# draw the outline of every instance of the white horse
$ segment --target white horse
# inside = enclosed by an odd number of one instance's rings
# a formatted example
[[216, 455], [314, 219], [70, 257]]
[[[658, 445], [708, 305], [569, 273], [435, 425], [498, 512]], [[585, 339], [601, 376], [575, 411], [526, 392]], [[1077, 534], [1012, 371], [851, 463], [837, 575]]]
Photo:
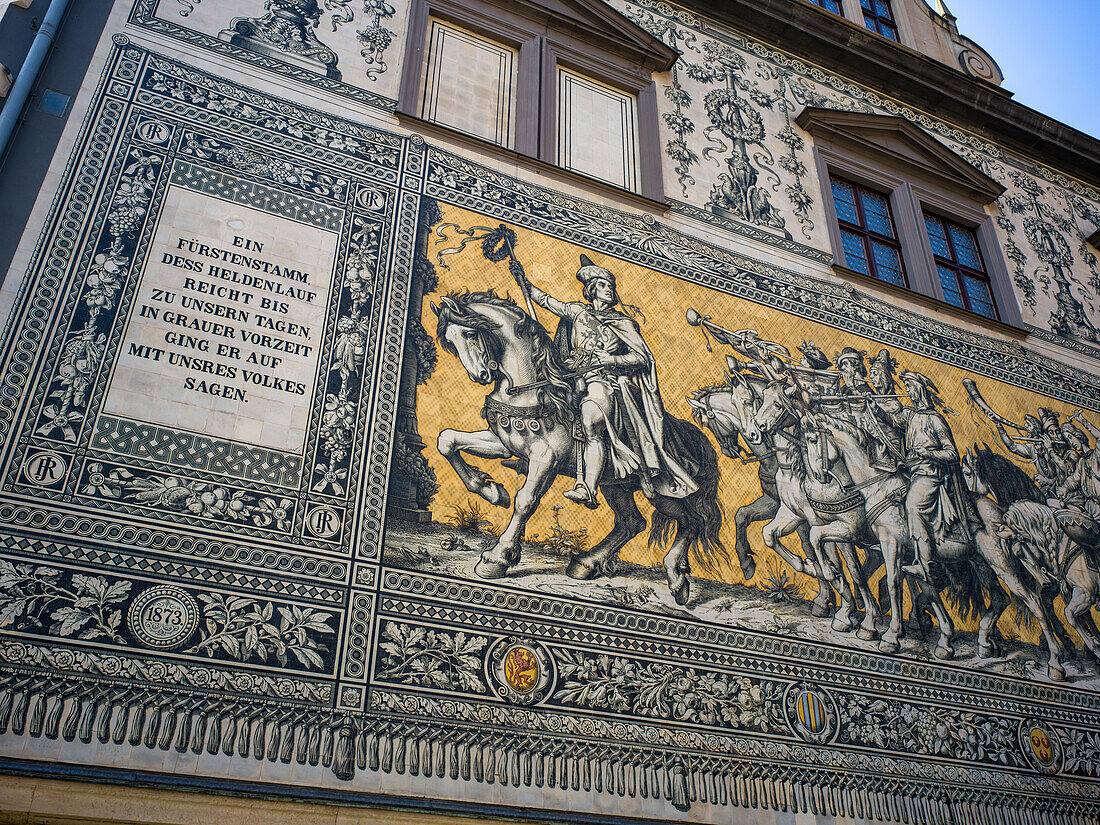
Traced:
[[999, 537], [1007, 543], [1012, 554], [1033, 577], [1049, 613], [1054, 614], [1053, 597], [1059, 589], [1066, 597], [1065, 614], [1068, 625], [1078, 634], [1092, 656], [1100, 661], [1100, 639], [1090, 609], [1100, 601], [1100, 578], [1097, 555], [1100, 550], [1096, 543], [1097, 523], [1090, 516], [1072, 509], [1055, 510], [1048, 505], [1030, 501], [1017, 501], [1006, 510], [997, 531]]
[[[575, 471], [571, 383], [565, 378], [546, 330], [514, 303], [492, 292], [452, 293], [432, 307], [438, 317], [437, 336], [443, 348], [459, 359], [472, 381], [491, 388], [482, 411], [487, 428], [473, 432], [444, 429], [436, 445], [468, 489], [495, 506], [508, 507], [511, 499], [503, 486], [464, 459], [463, 453], [489, 459], [514, 459], [526, 478], [516, 495], [512, 517], [493, 546], [483, 551], [474, 572], [482, 578], [500, 578], [519, 561], [525, 527], [558, 474]], [[664, 564], [669, 587], [678, 604], [686, 604], [690, 596], [689, 551], [696, 548], [703, 563], [713, 567], [727, 556], [719, 534], [723, 514], [717, 498], [719, 475], [715, 450], [699, 429], [670, 415], [666, 419], [666, 437], [679, 439], [698, 491], [682, 499], [655, 494], [648, 497], [654, 508], [649, 544], [665, 549]], [[592, 549], [574, 556], [565, 572], [574, 578], [587, 579], [610, 573], [619, 550], [647, 526], [634, 498], [641, 487], [635, 475], [622, 479], [605, 477], [599, 486], [616, 519], [611, 532]]]
[[[775, 448], [778, 465], [776, 484], [780, 507], [773, 519], [763, 529], [764, 542], [798, 572], [827, 580], [840, 597], [840, 606], [833, 617], [831, 627], [838, 632], [849, 632], [857, 626], [858, 612], [853, 593], [844, 574], [837, 551], [844, 554], [856, 578], [859, 574], [854, 549], [850, 544], [825, 538], [832, 528], [826, 529], [827, 521], [807, 493], [807, 487], [819, 486], [822, 499], [832, 497], [825, 489], [829, 483], [809, 479], [800, 423], [801, 417], [786, 398], [781, 384], [773, 382], [764, 387], [754, 416], [758, 439], [769, 433]], [[781, 540], [805, 523], [809, 525], [811, 557], [800, 557], [790, 551]], [[861, 637], [874, 638], [877, 632], [874, 622], [876, 608], [869, 608], [870, 620], [865, 620], [861, 628]], [[836, 515], [845, 522], [860, 517], [848, 509], [841, 509]]]
[[860, 430], [831, 416], [821, 416], [816, 418], [826, 436], [834, 442], [839, 450], [844, 467], [851, 481], [845, 488], [851, 491], [860, 491], [865, 501], [865, 519], [862, 530], [871, 534], [872, 542], [860, 541], [858, 536], [852, 538], [863, 547], [868, 543], [877, 544], [885, 565], [890, 615], [889, 627], [880, 640], [880, 650], [891, 653], [899, 651], [899, 640], [903, 634], [901, 586], [902, 582], [901, 560], [911, 543], [903, 504], [908, 485], [905, 475], [899, 470], [880, 470], [873, 465], [873, 460], [867, 449], [866, 438]]
[[[1066, 673], [1061, 661], [1071, 644], [1063, 629], [1041, 596], [1039, 587], [1020, 559], [1013, 554], [1009, 543], [999, 534], [1006, 511], [1017, 501], [1038, 499], [1040, 495], [1032, 480], [1012, 462], [988, 450], [971, 449], [962, 457], [962, 471], [974, 505], [982, 523], [971, 543], [945, 542], [936, 548], [937, 556], [954, 578], [972, 569], [976, 574], [961, 589], [963, 598], [980, 601], [981, 589], [989, 593], [990, 605], [982, 611], [978, 634], [979, 656], [984, 658], [996, 654], [998, 646], [996, 622], [1009, 602], [1000, 586], [1025, 605], [1039, 625], [1049, 652], [1047, 674], [1053, 681], [1065, 681]], [[941, 644], [949, 648], [954, 626], [941, 604], [935, 613], [940, 624]]]
[[[726, 383], [698, 390], [687, 398], [698, 423], [711, 430], [723, 455], [743, 463], [756, 462], [761, 493], [757, 498], [738, 507], [734, 514], [735, 534], [735, 550], [746, 582], [754, 576], [756, 564], [748, 537], [748, 527], [755, 523], [771, 521], [778, 512], [780, 505], [776, 482], [778, 467], [775, 448], [770, 439], [760, 432], [753, 419], [764, 379], [741, 373], [738, 361], [727, 356], [729, 370]], [[823, 579], [819, 579], [818, 593], [812, 605], [812, 614], [821, 617], [829, 615], [833, 602], [831, 586]], [[804, 522], [796, 528], [805, 555], [810, 556], [809, 525]], [[741, 438], [743, 438], [752, 457], [746, 458], [742, 453]]]

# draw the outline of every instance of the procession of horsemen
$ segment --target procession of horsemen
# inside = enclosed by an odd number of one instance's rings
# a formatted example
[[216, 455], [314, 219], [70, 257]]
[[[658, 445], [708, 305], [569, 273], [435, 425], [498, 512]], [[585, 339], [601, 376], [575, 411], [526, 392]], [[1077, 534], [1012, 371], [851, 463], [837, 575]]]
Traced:
[[[955, 618], [978, 618], [977, 650], [980, 660], [1003, 654], [998, 618], [1013, 603], [1038, 631], [1050, 679], [1065, 680], [1064, 659], [1078, 652], [1066, 626], [1076, 631], [1087, 653], [1100, 660], [1100, 638], [1090, 610], [1100, 595], [1100, 433], [1078, 410], [1067, 421], [1045, 407], [1016, 425], [993, 410], [970, 378], [963, 381], [970, 404], [998, 437], [960, 452], [949, 421], [955, 415], [931, 377], [904, 367], [887, 348], [872, 354], [848, 345], [830, 357], [810, 341], [790, 348], [688, 309], [685, 323], [699, 330], [709, 351], [717, 344], [727, 352], [722, 380], [687, 396], [694, 423], [667, 412], [658, 383], [656, 360], [643, 335], [643, 312], [620, 301], [614, 274], [582, 254], [578, 271], [579, 301], [553, 296], [530, 281], [514, 253], [515, 233], [505, 226], [456, 230], [481, 244], [487, 261], [507, 261], [523, 304], [491, 291], [451, 293], [434, 305], [439, 343], [460, 360], [471, 380], [490, 388], [481, 413], [487, 428], [476, 433], [445, 429], [437, 445], [469, 491], [512, 511], [510, 522], [481, 554], [474, 572], [484, 578], [504, 577], [519, 562], [525, 526], [559, 474], [573, 479], [564, 496], [580, 508], [609, 507], [615, 522], [607, 537], [569, 560], [567, 575], [584, 580], [612, 574], [619, 551], [648, 525], [634, 498], [638, 491], [652, 504], [649, 544], [664, 551], [664, 572], [676, 603], [690, 607], [692, 564], [713, 575], [728, 555], [722, 539], [723, 498], [741, 500], [743, 491], [720, 490], [721, 470], [709, 433], [726, 459], [756, 466], [761, 495], [734, 512], [736, 560], [747, 583], [757, 567], [747, 528], [762, 521], [762, 541], [795, 570], [819, 580], [814, 615], [830, 618], [832, 629], [874, 641], [885, 652], [898, 652], [908, 611], [928, 610], [939, 626], [932, 653], [945, 660], [954, 656]], [[515, 496], [463, 455], [501, 460], [524, 476]], [[540, 323], [534, 306], [557, 318], [553, 336]], [[880, 573], [884, 583], [877, 599], [869, 585]], [[1064, 596], [1064, 623], [1054, 607], [1057, 595]], [[783, 542], [796, 536], [799, 552]]]

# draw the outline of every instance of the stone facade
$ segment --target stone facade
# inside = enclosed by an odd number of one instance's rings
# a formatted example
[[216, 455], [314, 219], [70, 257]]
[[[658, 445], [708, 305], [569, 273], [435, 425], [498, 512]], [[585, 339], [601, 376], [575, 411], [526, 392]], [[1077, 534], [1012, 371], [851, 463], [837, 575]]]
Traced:
[[[609, 157], [607, 134], [636, 125], [639, 140], [613, 183], [555, 167], [528, 123], [539, 63], [504, 10], [497, 31], [457, 17], [465, 5], [378, 0], [117, 0], [2, 288], [9, 315], [0, 345], [0, 770], [15, 775], [0, 808], [40, 818], [80, 816], [58, 792], [61, 779], [95, 783], [103, 821], [137, 820], [130, 782], [156, 787], [164, 821], [192, 821], [181, 792], [309, 801], [302, 818], [363, 806], [589, 821], [920, 822], [1082, 822], [1100, 819], [1100, 646], [1092, 604], [1100, 594], [1100, 272], [1095, 241], [1100, 212], [1097, 142], [1012, 108], [994, 60], [957, 31], [945, 6], [893, 0], [901, 47], [850, 21], [800, 0], [773, 12], [739, 0], [738, 16], [706, 3], [571, 1], [539, 9], [541, 33], [575, 80], [638, 109], [572, 124], [581, 169]], [[859, 274], [854, 251], [844, 252], [829, 176], [886, 190], [909, 290]], [[922, 211], [974, 237], [999, 316], [991, 320], [952, 305]], [[946, 103], [839, 72], [835, 55], [793, 47], [809, 41], [894, 52], [891, 71], [953, 79], [960, 91]], [[458, 47], [477, 83], [450, 76], [430, 113], [408, 92], [432, 81], [419, 38], [430, 15], [463, 32], [516, 39], [495, 52], [472, 37]], [[508, 109], [492, 128], [466, 123], [478, 90]], [[232, 801], [229, 816], [281, 817], [283, 801]], [[785, 14], [803, 34], [770, 41], [760, 33]], [[611, 54], [602, 79], [583, 52]], [[1020, 145], [1025, 125], [1049, 153]], [[633, 76], [614, 61], [644, 60]]]

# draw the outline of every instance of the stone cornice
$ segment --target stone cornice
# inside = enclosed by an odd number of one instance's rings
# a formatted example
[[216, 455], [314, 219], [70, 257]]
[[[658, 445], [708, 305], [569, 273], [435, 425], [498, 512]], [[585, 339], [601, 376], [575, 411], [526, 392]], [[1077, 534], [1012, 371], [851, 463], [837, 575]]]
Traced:
[[1012, 100], [1010, 92], [975, 78], [907, 47], [895, 43], [808, 4], [783, 0], [681, 0], [684, 5], [733, 29], [812, 60], [819, 65], [904, 102], [973, 130], [995, 143], [1023, 153], [1094, 185], [1100, 185], [1100, 141]]

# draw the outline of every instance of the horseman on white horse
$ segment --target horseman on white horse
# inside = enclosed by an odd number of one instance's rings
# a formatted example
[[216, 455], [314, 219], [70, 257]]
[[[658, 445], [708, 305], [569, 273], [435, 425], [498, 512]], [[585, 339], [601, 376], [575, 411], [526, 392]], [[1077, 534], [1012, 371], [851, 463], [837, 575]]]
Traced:
[[952, 433], [941, 411], [946, 408], [933, 381], [922, 373], [907, 371], [902, 373], [901, 380], [912, 401], [912, 406], [903, 408], [901, 415], [906, 422], [905, 446], [911, 479], [905, 503], [910, 532], [917, 556], [915, 564], [906, 566], [903, 571], [940, 589], [947, 581], [939, 556], [945, 555], [943, 545], [950, 542], [965, 546], [970, 544], [981, 523], [970, 502], [961, 474], [960, 455]]
[[576, 277], [582, 285], [583, 302], [563, 302], [529, 283], [521, 267], [513, 267], [513, 274], [528, 289], [532, 300], [562, 319], [554, 339], [565, 368], [579, 375], [577, 396], [584, 441], [582, 463], [575, 487], [563, 495], [590, 508], [598, 507], [596, 493], [608, 459], [615, 476], [620, 479], [635, 473], [646, 496], [656, 493], [673, 498], [683, 498], [697, 491], [699, 487], [684, 467], [671, 440], [666, 437], [665, 410], [659, 393], [655, 360], [634, 319], [637, 309], [620, 305], [614, 275], [582, 254]]

